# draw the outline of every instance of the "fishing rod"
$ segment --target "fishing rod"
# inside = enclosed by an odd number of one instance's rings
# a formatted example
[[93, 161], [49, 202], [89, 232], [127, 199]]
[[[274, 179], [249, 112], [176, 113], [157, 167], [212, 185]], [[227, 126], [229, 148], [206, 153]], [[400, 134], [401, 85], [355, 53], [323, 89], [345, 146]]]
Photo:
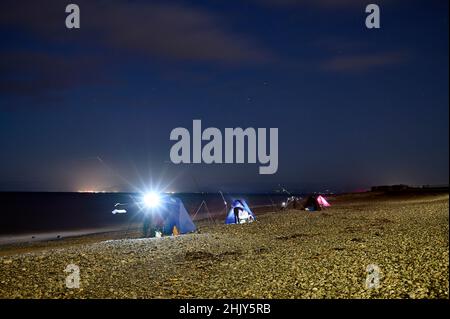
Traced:
[[289, 195], [290, 197], [291, 195], [292, 194], [288, 191], [287, 190], [287, 189], [280, 184], [279, 185], [279, 186], [281, 189], [282, 194], [283, 192]]

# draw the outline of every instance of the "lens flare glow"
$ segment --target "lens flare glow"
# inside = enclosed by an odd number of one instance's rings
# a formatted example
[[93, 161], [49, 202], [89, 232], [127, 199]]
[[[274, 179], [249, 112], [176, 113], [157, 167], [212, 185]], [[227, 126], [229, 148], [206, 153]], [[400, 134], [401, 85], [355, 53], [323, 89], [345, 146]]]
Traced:
[[159, 206], [161, 200], [160, 195], [154, 192], [152, 192], [145, 194], [143, 197], [143, 202], [147, 208], [155, 208]]

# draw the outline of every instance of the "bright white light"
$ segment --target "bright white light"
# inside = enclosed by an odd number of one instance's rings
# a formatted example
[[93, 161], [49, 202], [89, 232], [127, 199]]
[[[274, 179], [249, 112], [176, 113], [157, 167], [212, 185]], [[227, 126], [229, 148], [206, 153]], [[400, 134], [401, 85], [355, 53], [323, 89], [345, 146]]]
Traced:
[[124, 209], [114, 209], [112, 212], [112, 214], [124, 214], [128, 212]]
[[154, 192], [144, 194], [143, 201], [146, 207], [151, 208], [156, 208], [160, 203], [160, 195]]

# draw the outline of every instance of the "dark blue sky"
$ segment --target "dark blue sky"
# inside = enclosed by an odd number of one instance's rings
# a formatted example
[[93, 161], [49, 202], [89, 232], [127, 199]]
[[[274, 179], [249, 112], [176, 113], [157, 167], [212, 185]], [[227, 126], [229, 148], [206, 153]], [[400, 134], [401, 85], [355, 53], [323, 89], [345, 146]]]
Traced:
[[[222, 190], [229, 191], [271, 191], [280, 183], [297, 190], [349, 190], [381, 184], [447, 184], [449, 175], [448, 126], [449, 116], [448, 79], [448, 1], [373, 1], [381, 6], [381, 30], [365, 29], [365, 6], [371, 2], [356, 0], [133, 1], [75, 1], [81, 8], [81, 30], [65, 29], [65, 1], [1, 1], [0, 20], [1, 49], [0, 70], [0, 190], [52, 190], [109, 189], [132, 190], [154, 182], [175, 191]], [[275, 175], [258, 175], [258, 165], [176, 165], [169, 163], [170, 131], [179, 125], [191, 129], [193, 119], [201, 119], [204, 127], [279, 127], [279, 169]]]

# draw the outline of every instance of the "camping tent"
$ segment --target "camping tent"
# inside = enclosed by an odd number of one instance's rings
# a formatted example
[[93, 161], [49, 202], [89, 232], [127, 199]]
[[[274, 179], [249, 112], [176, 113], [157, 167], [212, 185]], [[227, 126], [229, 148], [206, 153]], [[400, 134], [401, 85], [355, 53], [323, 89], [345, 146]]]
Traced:
[[284, 201], [281, 205], [281, 210], [294, 209], [301, 209], [303, 208], [301, 204], [301, 198], [299, 197], [292, 196], [288, 197], [286, 201]]
[[326, 200], [323, 196], [319, 195], [319, 196], [312, 195], [307, 198], [303, 205], [305, 210], [311, 211], [315, 211], [320, 210], [325, 207], [329, 207], [331, 206]]
[[321, 207], [329, 207], [331, 206], [328, 202], [323, 196], [320, 195], [317, 197], [317, 201]]
[[174, 227], [176, 227], [175, 233], [176, 232], [183, 234], [196, 231], [196, 227], [193, 222], [180, 199], [175, 197], [169, 197], [163, 201], [161, 211], [164, 222], [163, 233], [166, 234], [170, 234], [174, 233]]
[[172, 196], [162, 196], [160, 207], [153, 212], [151, 212], [152, 223], [155, 225], [159, 225], [164, 235], [172, 235], [183, 234], [193, 232], [196, 230], [196, 227], [180, 199]]
[[253, 221], [253, 220], [257, 219], [247, 204], [245, 200], [241, 199], [236, 199], [238, 200], [233, 200], [231, 207], [231, 208], [228, 213], [225, 222], [225, 224], [236, 224], [236, 221], [234, 212], [234, 208], [236, 207], [240, 208], [239, 215], [239, 217], [240, 223]]

